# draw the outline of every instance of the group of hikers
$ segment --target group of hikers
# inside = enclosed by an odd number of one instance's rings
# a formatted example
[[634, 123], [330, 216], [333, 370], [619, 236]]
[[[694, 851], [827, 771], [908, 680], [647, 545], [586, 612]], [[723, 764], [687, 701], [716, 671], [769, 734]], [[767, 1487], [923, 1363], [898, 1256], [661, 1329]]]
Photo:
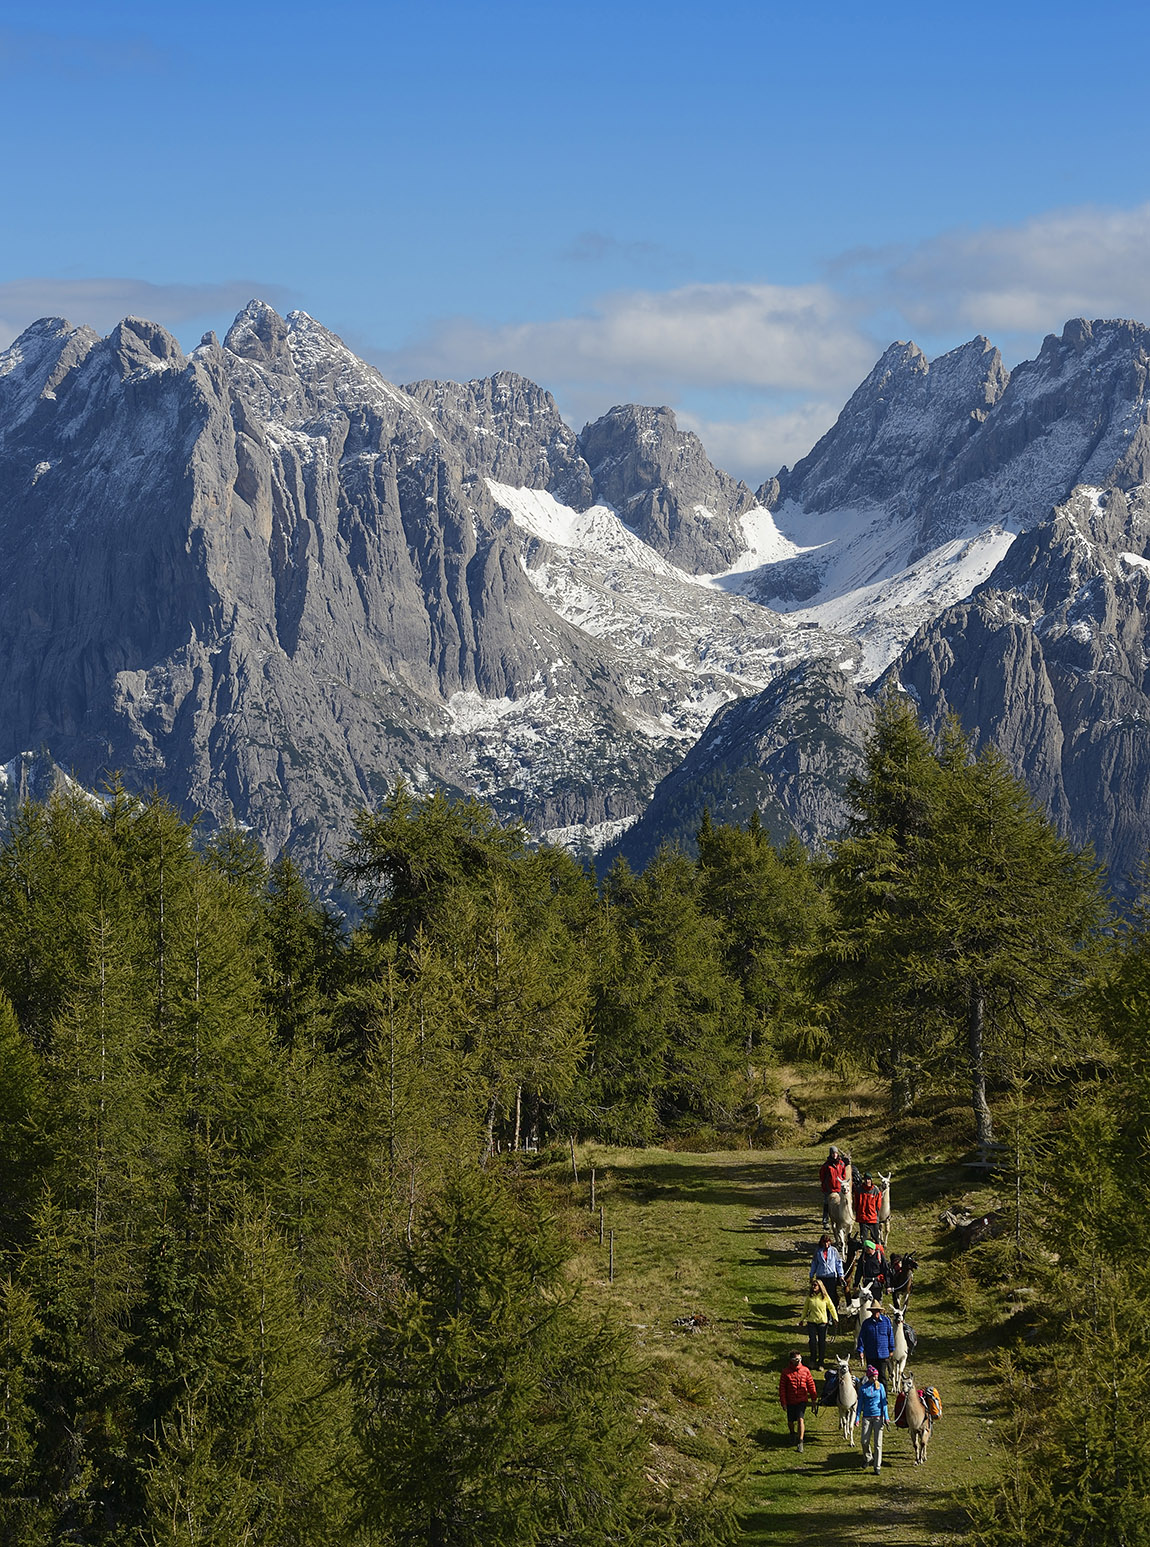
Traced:
[[[832, 1145], [819, 1174], [823, 1198], [823, 1231], [810, 1266], [809, 1285], [799, 1321], [809, 1336], [808, 1367], [797, 1350], [791, 1353], [780, 1378], [779, 1399], [786, 1412], [790, 1434], [799, 1453], [804, 1449], [806, 1407], [819, 1400], [812, 1369], [825, 1366], [828, 1326], [839, 1321], [839, 1305], [846, 1295], [858, 1296], [869, 1290], [871, 1301], [856, 1338], [855, 1351], [865, 1363], [865, 1377], [857, 1384], [858, 1406], [855, 1422], [861, 1425], [862, 1459], [876, 1474], [881, 1470], [883, 1431], [890, 1421], [888, 1402], [895, 1337], [893, 1323], [884, 1310], [884, 1296], [889, 1295], [894, 1305], [905, 1309], [917, 1263], [908, 1253], [887, 1257], [880, 1227], [883, 1193], [869, 1172], [856, 1179], [849, 1157]], [[841, 1194], [850, 1176], [853, 1207], [859, 1235], [849, 1237], [845, 1264], [828, 1228], [832, 1197]]]

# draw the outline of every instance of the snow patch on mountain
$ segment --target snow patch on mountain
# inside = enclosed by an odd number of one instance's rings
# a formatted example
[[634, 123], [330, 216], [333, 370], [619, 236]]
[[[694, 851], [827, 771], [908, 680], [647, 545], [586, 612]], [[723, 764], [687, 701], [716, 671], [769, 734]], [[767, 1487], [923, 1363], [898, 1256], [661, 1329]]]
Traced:
[[998, 525], [965, 540], [956, 540], [940, 546], [881, 582], [858, 588], [789, 614], [793, 620], [856, 637], [862, 650], [854, 673], [861, 682], [873, 681], [891, 663], [914, 633], [943, 609], [967, 598], [989, 575], [1008, 550], [1016, 534]]
[[556, 847], [563, 847], [574, 853], [598, 853], [629, 829], [638, 819], [637, 814], [628, 817], [589, 825], [578, 824], [547, 829], [541, 834], [544, 841]]
[[818, 543], [803, 546], [780, 530], [773, 513], [764, 507], [756, 506], [742, 515], [738, 520], [746, 545], [745, 550], [728, 570], [717, 576], [701, 577], [717, 584], [729, 581], [734, 577], [789, 559], [818, 547]]
[[679, 581], [689, 582], [693, 579], [673, 566], [626, 527], [612, 508], [601, 503], [581, 512], [561, 503], [548, 491], [531, 488], [515, 488], [487, 479], [488, 487], [497, 505], [507, 510], [516, 526], [543, 542], [595, 556]]

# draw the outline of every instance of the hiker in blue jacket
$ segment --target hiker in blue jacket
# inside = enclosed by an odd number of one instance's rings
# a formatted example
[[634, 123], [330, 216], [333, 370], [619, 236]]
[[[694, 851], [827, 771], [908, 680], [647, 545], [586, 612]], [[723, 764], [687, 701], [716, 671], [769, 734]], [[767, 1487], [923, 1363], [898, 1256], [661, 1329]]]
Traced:
[[877, 1368], [883, 1387], [888, 1387], [890, 1383], [889, 1361], [893, 1353], [894, 1336], [892, 1323], [883, 1311], [881, 1301], [876, 1301], [871, 1304], [869, 1317], [861, 1326], [856, 1344], [856, 1351], [864, 1360], [866, 1364]]
[[844, 1271], [842, 1259], [836, 1247], [832, 1243], [829, 1233], [824, 1232], [812, 1260], [809, 1277], [820, 1282], [837, 1310], [840, 1295], [844, 1286]]
[[861, 1425], [861, 1449], [864, 1468], [870, 1463], [876, 1475], [881, 1471], [883, 1432], [889, 1421], [886, 1390], [879, 1378], [879, 1371], [873, 1364], [869, 1364], [864, 1378], [857, 1387], [858, 1399], [855, 1422]]

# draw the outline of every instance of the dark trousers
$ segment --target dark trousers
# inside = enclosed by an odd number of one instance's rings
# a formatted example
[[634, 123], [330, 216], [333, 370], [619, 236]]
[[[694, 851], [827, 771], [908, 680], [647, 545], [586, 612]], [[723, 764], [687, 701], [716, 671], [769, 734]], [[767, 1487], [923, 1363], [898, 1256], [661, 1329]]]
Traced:
[[816, 1324], [808, 1322], [807, 1329], [809, 1348], [809, 1356], [808, 1363], [812, 1367], [825, 1365], [825, 1351], [827, 1328], [827, 1323]]

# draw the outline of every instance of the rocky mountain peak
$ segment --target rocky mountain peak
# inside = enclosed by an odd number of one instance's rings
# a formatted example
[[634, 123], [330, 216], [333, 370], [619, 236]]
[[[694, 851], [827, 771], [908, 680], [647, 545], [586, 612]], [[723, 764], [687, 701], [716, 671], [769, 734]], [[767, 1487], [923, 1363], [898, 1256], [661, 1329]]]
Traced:
[[0, 356], [0, 442], [32, 413], [40, 399], [53, 396], [57, 387], [91, 350], [101, 343], [101, 336], [89, 327], [76, 328], [64, 318], [54, 317], [39, 320], [26, 329]]
[[680, 568], [691, 573], [715, 573], [725, 570], [746, 545], [738, 518], [754, 506], [754, 496], [745, 484], [714, 468], [696, 434], [679, 429], [671, 408], [625, 405], [612, 408], [609, 413], [583, 428], [577, 445], [591, 472], [597, 498], [612, 506], [639, 537]]
[[442, 436], [457, 450], [468, 467], [503, 484], [548, 490], [565, 504], [582, 511], [595, 501], [591, 474], [578, 448], [577, 437], [563, 420], [551, 394], [527, 378], [508, 370], [464, 383], [424, 380], [405, 385], [404, 391], [428, 410]]
[[835, 424], [793, 469], [780, 472], [775, 506], [791, 498], [811, 513], [885, 503], [897, 514], [904, 514], [920, 502], [965, 441], [975, 434], [1005, 389], [1009, 377], [998, 350], [980, 337], [931, 362], [914, 343], [892, 343], [850, 399]]
[[941, 540], [966, 530], [976, 521], [996, 520], [1010, 523], [1017, 531], [1046, 520], [1078, 484], [1133, 489], [1150, 479], [1150, 359], [1148, 330], [1140, 324], [1121, 321], [1089, 321], [1079, 318], [1068, 323], [1060, 336], [1048, 335], [1036, 359], [1018, 364], [978, 431], [948, 461], [930, 505], [922, 514], [922, 539]]
[[290, 352], [288, 346], [288, 324], [268, 303], [254, 298], [236, 316], [224, 339], [224, 347], [237, 357], [249, 360], [267, 368], [274, 369], [290, 366]]

